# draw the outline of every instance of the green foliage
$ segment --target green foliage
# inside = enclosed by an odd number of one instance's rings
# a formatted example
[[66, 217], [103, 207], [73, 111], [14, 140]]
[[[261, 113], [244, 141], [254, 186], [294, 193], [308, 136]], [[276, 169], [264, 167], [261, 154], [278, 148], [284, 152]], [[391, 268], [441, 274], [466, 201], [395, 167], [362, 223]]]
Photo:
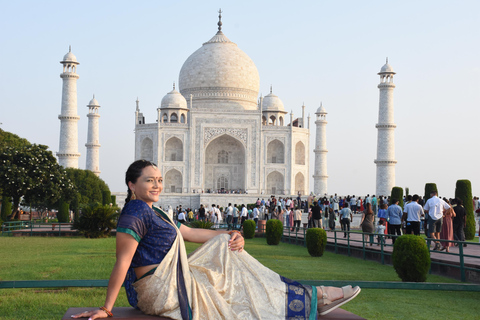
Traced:
[[60, 200], [59, 203], [57, 217], [59, 222], [69, 222], [69, 204], [62, 200]]
[[470, 240], [474, 239], [475, 235], [475, 215], [473, 205], [472, 193], [471, 182], [468, 180], [457, 180], [456, 185], [455, 193], [455, 197], [457, 197], [463, 201], [463, 205], [465, 209], [466, 213], [466, 218], [465, 239]]
[[[72, 208], [74, 212], [79, 213], [74, 209], [77, 207], [81, 207], [87, 205], [99, 204], [103, 204], [103, 191], [109, 191], [107, 184], [101, 179], [95, 175], [92, 171], [72, 168], [68, 168], [66, 169], [68, 176], [76, 188], [77, 192], [74, 199], [71, 204]], [[109, 201], [107, 204], [111, 203]]]
[[7, 216], [11, 214], [12, 212], [12, 205], [11, 198], [6, 196], [3, 196], [2, 199], [2, 203], [1, 214], [0, 218], [4, 221], [8, 220], [7, 219]]
[[20, 203], [20, 199], [24, 197], [25, 202], [37, 208], [54, 208], [55, 203], [61, 198], [68, 202], [73, 196], [74, 187], [68, 178], [63, 167], [59, 166], [51, 151], [49, 151], [47, 146], [34, 144], [20, 147], [4, 147], [3, 151], [0, 155], [0, 183], [3, 195], [13, 198], [13, 206], [12, 210], [16, 210]]
[[307, 230], [306, 237], [306, 243], [309, 254], [313, 257], [321, 257], [325, 250], [327, 243], [327, 236], [326, 231], [321, 228], [311, 228]]
[[214, 224], [213, 222], [204, 220], [198, 220], [196, 221], [191, 221], [189, 224], [189, 225], [191, 228], [208, 229], [212, 229], [212, 228]]
[[0, 129], [0, 153], [3, 153], [3, 150], [7, 147], [12, 147], [19, 148], [24, 147], [30, 145], [30, 142], [27, 140], [18, 136], [18, 135]]
[[409, 189], [407, 186], [405, 189], [405, 194], [408, 198], [408, 196], [410, 193], [409, 194]]
[[418, 236], [412, 235], [404, 235], [397, 238], [395, 242], [392, 257], [394, 269], [403, 282], [425, 282], [431, 263], [429, 251], [424, 239]]
[[391, 205], [394, 198], [395, 199], [399, 201], [399, 206], [403, 208], [404, 204], [403, 199], [403, 188], [399, 187], [393, 187], [391, 192], [390, 203]]
[[77, 220], [74, 221], [73, 228], [79, 230], [85, 237], [90, 238], [98, 238], [105, 237], [109, 235], [112, 229], [116, 228], [116, 222], [118, 215], [117, 208], [106, 205], [102, 206], [98, 205], [91, 205], [89, 206], [84, 206], [81, 211], [82, 211]]
[[270, 245], [278, 245], [280, 241], [283, 234], [283, 224], [280, 220], [276, 219], [271, 219], [266, 222], [266, 236], [267, 244]]
[[103, 190], [102, 193], [102, 204], [105, 205], [110, 205], [111, 201], [111, 195], [110, 190]]
[[111, 195], [111, 202], [113, 206], [117, 206], [116, 199], [116, 195]]
[[436, 191], [438, 194], [438, 190], [437, 187], [435, 183], [426, 183], [425, 185], [425, 189], [424, 202], [426, 203], [429, 198], [430, 198], [430, 194], [432, 191]]
[[245, 220], [243, 224], [243, 228], [244, 238], [246, 239], [250, 239], [254, 238], [255, 234], [256, 225], [254, 220]]

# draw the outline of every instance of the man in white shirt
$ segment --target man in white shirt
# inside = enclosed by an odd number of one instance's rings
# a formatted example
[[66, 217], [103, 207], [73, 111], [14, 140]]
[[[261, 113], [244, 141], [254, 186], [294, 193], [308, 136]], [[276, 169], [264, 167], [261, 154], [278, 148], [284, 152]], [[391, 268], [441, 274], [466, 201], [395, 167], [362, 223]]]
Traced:
[[185, 220], [185, 213], [186, 212], [182, 211], [178, 214], [178, 222], [183, 223], [187, 222]]
[[256, 205], [256, 206], [253, 211], [253, 221], [254, 219], [256, 226], [258, 223], [259, 209], [259, 205]]
[[[432, 238], [439, 240], [440, 238], [440, 234], [442, 227], [443, 218], [443, 214], [444, 210], [451, 208], [446, 202], [438, 197], [436, 191], [430, 192], [431, 198], [427, 201], [424, 207], [425, 213], [429, 215], [428, 224], [429, 231]], [[440, 242], [436, 240], [434, 250], [440, 250]]]
[[233, 225], [232, 230], [234, 230], [238, 228], [238, 225], [239, 211], [236, 204], [234, 204], [233, 209], [233, 214], [232, 212], [233, 220]]
[[230, 230], [232, 222], [233, 212], [233, 208], [231, 202], [230, 204], [229, 202], [228, 207], [226, 210], [226, 220], [228, 227], [227, 226], [227, 231]]
[[240, 225], [239, 230], [241, 229], [245, 220], [247, 219], [248, 215], [248, 211], [245, 205], [243, 203], [242, 205], [241, 214], [240, 218], [241, 216], [241, 221]]
[[217, 213], [215, 204], [212, 204], [212, 206], [210, 210], [210, 215], [211, 223], [212, 221], [215, 225], [217, 222]]
[[357, 209], [357, 198], [356, 200], [355, 195], [353, 195], [353, 196], [350, 200], [350, 206], [352, 213], [356, 213]]
[[405, 204], [404, 213], [406, 213], [406, 234], [411, 234], [412, 232], [416, 235], [420, 235], [420, 223], [421, 219], [424, 215], [423, 208], [418, 204], [419, 198], [418, 193], [412, 196], [412, 201], [406, 205]]

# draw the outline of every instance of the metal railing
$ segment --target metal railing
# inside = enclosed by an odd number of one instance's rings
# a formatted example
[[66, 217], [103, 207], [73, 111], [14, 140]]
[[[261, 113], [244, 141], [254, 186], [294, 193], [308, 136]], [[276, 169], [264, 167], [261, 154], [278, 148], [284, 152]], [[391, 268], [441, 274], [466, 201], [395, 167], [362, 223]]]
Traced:
[[31, 221], [7, 221], [2, 224], [1, 231], [1, 236], [13, 236], [15, 230], [16, 231], [23, 230], [22, 234], [26, 235], [41, 234], [59, 234], [59, 235], [67, 230], [70, 231], [71, 229], [72, 223], [64, 223], [54, 222], [46, 223]]

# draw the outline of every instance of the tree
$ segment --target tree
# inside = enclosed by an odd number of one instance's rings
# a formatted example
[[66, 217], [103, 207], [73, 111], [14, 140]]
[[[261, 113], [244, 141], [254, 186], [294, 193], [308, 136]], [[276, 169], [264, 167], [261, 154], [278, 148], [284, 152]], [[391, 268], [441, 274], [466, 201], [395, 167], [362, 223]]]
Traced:
[[2, 191], [4, 196], [11, 197], [13, 201], [13, 213], [16, 211], [20, 203], [21, 198], [24, 197], [26, 202], [33, 205], [38, 204], [42, 204], [50, 208], [61, 198], [69, 202], [74, 186], [68, 178], [65, 171], [57, 162], [51, 151], [49, 151], [47, 146], [41, 145], [33, 144], [20, 147], [4, 147], [3, 151], [0, 155], [0, 183], [3, 187]]
[[66, 170], [69, 178], [76, 187], [77, 193], [73, 199], [70, 206], [73, 211], [78, 215], [78, 208], [86, 205], [101, 204], [103, 203], [103, 192], [106, 191], [110, 192], [108, 187], [106, 183], [101, 179], [95, 175], [92, 171], [72, 168], [67, 168]]
[[[29, 141], [25, 139], [21, 138], [17, 135], [0, 129], [0, 154], [3, 154], [6, 147], [23, 147], [29, 145], [30, 145]], [[2, 192], [2, 185], [0, 185], [0, 194], [4, 194]], [[10, 207], [8, 208], [11, 208], [11, 204]]]
[[10, 197], [3, 196], [2, 199], [2, 203], [0, 220], [6, 221], [9, 214], [11, 214], [12, 210], [12, 205]]
[[471, 182], [468, 180], [457, 180], [456, 185], [455, 193], [455, 197], [457, 197], [462, 200], [466, 213], [466, 218], [465, 239], [470, 240], [474, 239], [475, 235], [475, 221], [474, 210], [473, 206]]

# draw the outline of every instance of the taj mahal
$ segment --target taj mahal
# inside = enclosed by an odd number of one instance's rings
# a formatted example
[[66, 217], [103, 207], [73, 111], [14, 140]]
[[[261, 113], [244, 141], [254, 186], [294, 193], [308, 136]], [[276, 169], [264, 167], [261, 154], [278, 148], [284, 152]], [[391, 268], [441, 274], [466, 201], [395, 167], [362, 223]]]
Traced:
[[[294, 117], [293, 112], [288, 113], [281, 99], [274, 93], [273, 88], [264, 96], [260, 91], [260, 77], [256, 66], [249, 56], [244, 52], [222, 32], [222, 23], [220, 10], [217, 33], [189, 56], [180, 69], [178, 87], [174, 82], [172, 90], [165, 94], [158, 109], [156, 119], [146, 119], [141, 111], [142, 107], [137, 97], [135, 115], [135, 160], [144, 159], [156, 163], [163, 175], [164, 190], [160, 197], [159, 205], [182, 205], [196, 208], [202, 203], [206, 204], [227, 202], [252, 203], [259, 197], [307, 195], [311, 192], [322, 195], [327, 193], [327, 113], [322, 104], [316, 111], [316, 131], [314, 153], [314, 190], [310, 190], [310, 116], [306, 117], [304, 104], [301, 116]], [[394, 174], [393, 119], [393, 70], [387, 63], [381, 70], [379, 122], [377, 126], [378, 133], [377, 168], [377, 194], [389, 194], [395, 180]], [[70, 51], [61, 62], [64, 66], [62, 100], [59, 158], [59, 163], [66, 167], [78, 167], [77, 117], [76, 82], [79, 77], [75, 72], [79, 63]], [[87, 149], [87, 168], [100, 175], [98, 151], [100, 147], [98, 133], [99, 104], [95, 97], [89, 102], [89, 123]], [[119, 204], [123, 195], [116, 193]], [[227, 193], [229, 200], [223, 200]]]

